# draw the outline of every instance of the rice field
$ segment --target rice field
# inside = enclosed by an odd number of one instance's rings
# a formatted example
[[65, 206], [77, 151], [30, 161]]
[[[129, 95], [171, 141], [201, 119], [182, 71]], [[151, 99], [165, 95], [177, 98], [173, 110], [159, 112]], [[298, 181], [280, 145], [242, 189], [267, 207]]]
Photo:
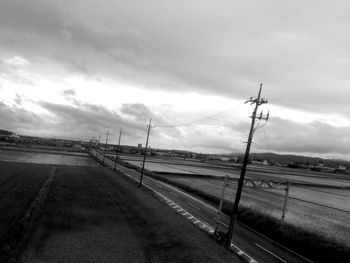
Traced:
[[[248, 166], [246, 177], [284, 182], [288, 181], [300, 184], [311, 185], [350, 188], [350, 174], [348, 179], [343, 176], [339, 176], [332, 174], [319, 173], [307, 170], [300, 170], [281, 167], [266, 167]], [[223, 177], [227, 175], [232, 178], [238, 178], [240, 174], [240, 169], [236, 167], [227, 167], [220, 163], [214, 164], [203, 162], [196, 162], [192, 160], [180, 160], [168, 158], [166, 159], [162, 159], [151, 157], [148, 157], [144, 167], [148, 170], [159, 173], [171, 173], [189, 175], [206, 175], [218, 177]], [[121, 160], [125, 161], [137, 167], [141, 167], [142, 163], [142, 156], [138, 155], [132, 156], [120, 155]], [[111, 156], [112, 159], [115, 156]]]
[[[350, 197], [344, 196], [334, 195], [335, 189], [331, 190], [333, 194], [322, 195], [322, 192], [316, 192], [317, 196], [311, 194], [316, 190], [314, 189], [306, 191], [305, 189], [291, 186], [290, 191], [290, 198], [288, 198], [285, 222], [319, 234], [345, 244], [350, 244], [350, 236], [347, 234], [350, 233], [350, 212], [345, 209], [349, 209]], [[242, 193], [240, 206], [249, 207], [278, 219], [281, 219], [285, 196], [282, 189], [268, 191], [249, 187], [245, 187]], [[223, 185], [223, 180], [206, 178], [198, 178], [182, 176], [167, 176], [167, 179], [190, 187], [216, 197], [220, 198]], [[225, 201], [229, 201], [233, 202], [236, 194], [236, 184], [230, 183], [225, 192]], [[321, 191], [327, 191], [327, 189], [322, 188]]]

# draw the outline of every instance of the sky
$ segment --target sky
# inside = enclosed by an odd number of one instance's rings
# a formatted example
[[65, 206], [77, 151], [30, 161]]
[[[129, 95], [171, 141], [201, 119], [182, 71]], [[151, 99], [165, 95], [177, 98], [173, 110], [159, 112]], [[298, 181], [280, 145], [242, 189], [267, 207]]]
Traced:
[[268, 1], [200, 0], [67, 0], [63, 1], [43, 0], [1, 0], [0, 7], [0, 128], [10, 130], [18, 134], [59, 138], [89, 140], [100, 137], [104, 142], [109, 128], [109, 143], [117, 143], [119, 130], [123, 129], [121, 143], [130, 145], [145, 144], [148, 120], [153, 118], [149, 144], [153, 148], [179, 149], [207, 153], [229, 153], [244, 152], [249, 130], [253, 105], [244, 102], [256, 96], [262, 82], [262, 95], [269, 103], [260, 106], [258, 112], [271, 113], [268, 122], [254, 132], [252, 152], [271, 152], [337, 158], [350, 160], [350, 108], [347, 103], [350, 98], [350, 1], [294, 1], [272, 0]]

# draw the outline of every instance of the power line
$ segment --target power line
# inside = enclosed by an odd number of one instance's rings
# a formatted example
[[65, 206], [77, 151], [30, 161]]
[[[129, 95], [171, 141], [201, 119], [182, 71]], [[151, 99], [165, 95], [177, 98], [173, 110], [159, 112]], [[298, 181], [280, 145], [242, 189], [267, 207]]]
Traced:
[[185, 126], [189, 126], [195, 123], [206, 121], [210, 121], [217, 120], [233, 115], [233, 113], [236, 113], [242, 110], [243, 108], [243, 106], [238, 106], [240, 107], [232, 108], [232, 107], [222, 111], [220, 111], [216, 113], [205, 116], [201, 118], [186, 122], [174, 124], [164, 124], [156, 125], [157, 127], [166, 128], [176, 127]]

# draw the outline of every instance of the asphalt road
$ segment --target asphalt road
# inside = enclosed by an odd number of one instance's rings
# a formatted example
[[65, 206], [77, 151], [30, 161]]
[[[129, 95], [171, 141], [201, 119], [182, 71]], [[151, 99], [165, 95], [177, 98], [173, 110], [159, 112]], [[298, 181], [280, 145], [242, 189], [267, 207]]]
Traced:
[[[235, 247], [239, 249], [250, 257], [250, 262], [267, 262], [272, 263], [277, 262], [281, 263], [282, 262], [294, 263], [301, 262], [312, 262], [295, 253], [270, 240], [256, 232], [239, 223], [235, 225], [234, 236], [232, 242]], [[217, 220], [217, 208], [212, 206], [195, 196], [185, 192], [171, 185], [146, 176], [143, 176], [143, 184], [147, 186], [166, 198], [167, 202], [174, 205], [169, 206], [183, 212], [184, 218], [189, 220], [195, 218], [194, 223], [205, 225], [209, 232], [214, 230]], [[117, 164], [117, 169], [137, 181], [140, 179], [140, 173], [136, 171]], [[219, 222], [217, 226], [225, 231], [227, 231], [230, 219], [227, 215], [221, 214]], [[105, 157], [105, 163], [109, 166], [113, 167], [115, 162]], [[100, 159], [103, 159], [100, 154]]]

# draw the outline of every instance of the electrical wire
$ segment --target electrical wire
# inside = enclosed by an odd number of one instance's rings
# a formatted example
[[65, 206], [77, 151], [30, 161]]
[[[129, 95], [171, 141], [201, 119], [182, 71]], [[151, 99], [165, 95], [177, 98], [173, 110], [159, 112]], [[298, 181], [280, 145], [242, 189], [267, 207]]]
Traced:
[[232, 108], [232, 107], [222, 111], [220, 111], [216, 113], [205, 116], [201, 118], [186, 122], [174, 124], [164, 124], [156, 125], [156, 127], [166, 128], [175, 127], [186, 126], [190, 126], [193, 124], [208, 121], [218, 120], [232, 115], [242, 110], [244, 106], [238, 106], [240, 107]]

